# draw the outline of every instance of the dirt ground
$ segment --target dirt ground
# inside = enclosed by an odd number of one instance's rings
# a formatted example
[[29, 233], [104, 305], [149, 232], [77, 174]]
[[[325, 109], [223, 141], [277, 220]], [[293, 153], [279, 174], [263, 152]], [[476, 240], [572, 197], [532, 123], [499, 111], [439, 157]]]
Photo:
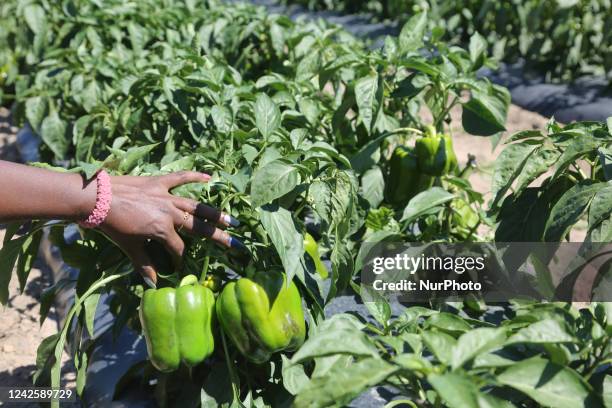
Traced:
[[[57, 332], [58, 328], [57, 318], [52, 310], [42, 327], [39, 323], [39, 315], [40, 297], [43, 290], [51, 285], [50, 272], [44, 269], [40, 262], [37, 262], [30, 275], [23, 293], [20, 293], [18, 282], [15, 275], [11, 280], [9, 288], [9, 303], [0, 309], [0, 386], [32, 387], [32, 376], [36, 369], [36, 357], [37, 347], [44, 338]], [[10, 127], [7, 121], [8, 112], [0, 108], [0, 159], [14, 161], [19, 157], [15, 145], [16, 128]], [[63, 363], [63, 387], [74, 389], [75, 385], [75, 371], [68, 357], [64, 354]], [[38, 407], [38, 403], [24, 403], [12, 405], [8, 404], [4, 405], [0, 402], [0, 406], [13, 406], [23, 408]], [[5, 234], [4, 228], [0, 224], [0, 243], [3, 239]]]

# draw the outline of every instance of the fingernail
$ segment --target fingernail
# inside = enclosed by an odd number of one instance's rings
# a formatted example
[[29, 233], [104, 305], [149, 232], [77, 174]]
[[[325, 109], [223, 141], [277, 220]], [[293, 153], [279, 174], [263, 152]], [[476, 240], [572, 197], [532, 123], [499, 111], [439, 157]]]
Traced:
[[222, 216], [225, 224], [232, 227], [238, 227], [240, 224], [239, 220], [236, 219], [228, 214], [223, 214]]
[[147, 277], [143, 277], [144, 282], [151, 288], [156, 289], [156, 285], [151, 279]]
[[206, 180], [210, 180], [212, 177], [212, 176], [206, 173], [201, 173], [204, 177]]
[[230, 247], [241, 251], [247, 251], [247, 248], [241, 241], [234, 237], [230, 237]]

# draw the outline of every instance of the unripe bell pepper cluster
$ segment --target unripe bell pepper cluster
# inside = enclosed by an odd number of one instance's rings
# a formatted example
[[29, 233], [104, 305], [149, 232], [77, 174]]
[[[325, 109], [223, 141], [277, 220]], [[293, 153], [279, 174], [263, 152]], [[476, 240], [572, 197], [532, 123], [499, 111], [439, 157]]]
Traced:
[[[305, 340], [306, 329], [301, 296], [295, 283], [288, 282], [285, 273], [261, 271], [252, 276], [229, 282], [221, 289], [221, 279], [212, 275], [205, 276], [200, 283], [195, 275], [184, 276], [177, 288], [169, 287], [146, 290], [141, 300], [139, 314], [150, 360], [155, 368], [163, 372], [172, 372], [183, 364], [191, 368], [214, 354], [215, 340], [221, 330], [244, 357], [257, 364], [268, 361], [275, 352], [296, 350]], [[316, 271], [323, 280], [329, 275], [320, 258], [316, 241], [309, 233], [304, 235], [305, 256], [312, 258]]]
[[393, 151], [389, 160], [388, 175], [386, 179], [385, 194], [386, 200], [391, 204], [397, 207], [404, 207], [409, 200], [419, 193], [428, 189], [433, 186], [436, 178], [453, 172], [457, 167], [457, 160], [450, 135], [446, 134], [439, 134], [432, 128], [428, 128], [424, 135], [417, 140], [414, 147], [398, 146]]

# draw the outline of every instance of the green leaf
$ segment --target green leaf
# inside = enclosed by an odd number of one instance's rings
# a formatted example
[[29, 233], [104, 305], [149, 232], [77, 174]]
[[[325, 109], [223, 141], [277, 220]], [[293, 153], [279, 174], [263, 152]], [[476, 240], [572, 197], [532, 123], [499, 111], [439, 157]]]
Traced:
[[296, 79], [299, 81], [304, 81], [308, 80], [314, 76], [319, 70], [321, 66], [321, 52], [318, 50], [313, 50], [300, 60], [296, 68]]
[[612, 215], [608, 218], [603, 220], [602, 222], [595, 226], [590, 226], [585, 242], [592, 243], [603, 243], [612, 241]]
[[367, 286], [363, 286], [361, 295], [365, 305], [370, 313], [383, 327], [387, 327], [389, 320], [391, 317], [391, 308], [389, 302], [375, 290]]
[[505, 144], [507, 144], [521, 140], [528, 139], [542, 139], [542, 132], [541, 130], [529, 129], [530, 130], [525, 130], [519, 131], [511, 135], [505, 142]]
[[87, 112], [91, 112], [91, 111], [98, 103], [100, 96], [100, 90], [97, 81], [90, 81], [86, 88], [82, 92], [80, 96], [82, 100], [82, 104], [84, 108]]
[[452, 200], [456, 196], [439, 187], [434, 187], [430, 189], [420, 193], [411, 199], [405, 208], [402, 217], [400, 221], [410, 222], [434, 208]]
[[0, 250], [0, 304], [4, 305], [8, 302], [9, 292], [9, 285], [15, 264], [25, 242], [27, 242], [28, 236], [24, 236], [22, 237], [5, 242], [3, 246]]
[[372, 208], [377, 208], [384, 199], [384, 177], [381, 169], [377, 165], [364, 173], [361, 179], [361, 188], [363, 197], [367, 200]]
[[98, 304], [100, 297], [100, 293], [94, 293], [87, 298], [84, 302], [84, 309], [83, 307], [84, 312], [85, 324], [87, 330], [91, 338], [95, 338], [94, 335], [94, 321]]
[[314, 99], [304, 98], [299, 100], [298, 104], [300, 111], [306, 118], [309, 124], [313, 126], [316, 126], [319, 119], [320, 111], [318, 104]]
[[326, 302], [328, 302], [336, 295], [337, 291], [341, 291], [347, 288], [353, 275], [354, 267], [354, 260], [353, 255], [347, 245], [345, 245], [339, 240], [335, 240], [330, 257], [330, 259], [332, 266], [332, 283], [327, 298]]
[[380, 107], [379, 99], [381, 99], [382, 95], [379, 91], [379, 77], [377, 73], [374, 73], [361, 78], [355, 83], [355, 96], [360, 118], [368, 132], [371, 133], [379, 111]]
[[532, 154], [538, 146], [527, 143], [515, 143], [505, 148], [497, 158], [495, 162], [495, 168], [492, 183], [492, 192], [495, 197], [492, 204], [493, 207], [500, 201], [518, 177]]
[[64, 159], [69, 147], [69, 140], [67, 136], [67, 127], [65, 122], [59, 118], [58, 113], [54, 111], [41, 122], [40, 135], [42, 139], [55, 155], [58, 159]]
[[[64, 347], [69, 331], [72, 326], [74, 316], [82, 307], [84, 301], [92, 294], [109, 284], [113, 281], [121, 278], [131, 273], [130, 271], [104, 276], [99, 280], [92, 284], [82, 296], [78, 298], [70, 309], [66, 317], [65, 321], [54, 345], [52, 354], [46, 357], [52, 361], [50, 371], [51, 382], [50, 385], [53, 388], [59, 388], [60, 386], [62, 358]], [[51, 408], [59, 408], [59, 401], [52, 401]], [[37, 366], [39, 366], [38, 361], [37, 357]]]
[[299, 364], [293, 364], [285, 355], [281, 355], [282, 361], [282, 372], [283, 386], [293, 395], [298, 394], [306, 385], [309, 380], [308, 376], [305, 374], [303, 366]]
[[570, 189], [562, 196], [552, 209], [546, 224], [544, 238], [546, 242], [556, 242], [560, 241], [564, 238], [571, 228], [580, 218], [587, 208], [596, 193], [608, 185], [607, 183], [595, 183], [588, 180], [581, 182]]
[[335, 169], [327, 172], [324, 181], [318, 179], [313, 181], [308, 191], [309, 196], [308, 201], [312, 202], [313, 208], [324, 224], [328, 224], [331, 231], [337, 227], [343, 228], [335, 232], [342, 234], [346, 233], [352, 212], [355, 208], [356, 192], [357, 190], [356, 181], [351, 173]]
[[570, 368], [555, 364], [546, 360], [538, 357], [515, 363], [496, 377], [498, 382], [513, 388], [527, 395], [544, 406], [553, 406], [557, 408], [571, 408], [588, 406], [589, 398], [593, 398], [591, 387], [586, 382], [580, 375]]
[[36, 365], [37, 369], [33, 376], [33, 383], [36, 385], [43, 376], [47, 374], [49, 361], [51, 361], [56, 345], [60, 336], [60, 333], [55, 333], [42, 340], [37, 349]]
[[589, 228], [594, 227], [608, 218], [609, 218], [612, 212], [612, 183], [608, 182], [606, 186], [596, 193], [589, 207], [589, 215], [588, 220]]
[[460, 317], [450, 313], [442, 312], [435, 314], [431, 315], [427, 320], [425, 324], [426, 327], [434, 327], [445, 332], [456, 335], [462, 333], [472, 330], [470, 324]]
[[214, 123], [218, 130], [223, 133], [229, 133], [232, 129], [233, 119], [230, 111], [227, 107], [221, 106], [216, 105], [211, 108], [211, 116]]
[[[602, 395], [604, 400], [604, 404], [606, 408], [612, 408], [612, 376], [608, 375], [604, 375], [603, 379], [602, 390]], [[612, 125], [611, 128], [612, 130]]]
[[522, 191], [541, 175], [550, 170], [560, 156], [560, 154], [556, 149], [543, 147], [544, 148], [539, 148], [534, 151], [525, 162], [516, 180], [516, 185], [513, 191], [518, 194]]
[[251, 202], [254, 208], [269, 203], [275, 199], [279, 198], [293, 190], [300, 182], [299, 172], [295, 167], [280, 160], [276, 160], [267, 164], [263, 167], [257, 170], [253, 175], [251, 182]]
[[453, 349], [456, 344], [456, 340], [451, 336], [443, 332], [435, 331], [426, 331], [422, 333], [422, 339], [426, 346], [442, 364], [449, 365], [451, 364], [453, 357]]
[[29, 4], [23, 9], [24, 17], [26, 23], [31, 30], [36, 34], [41, 33], [44, 29], [46, 25], [46, 17], [47, 13], [45, 11], [40, 5], [36, 4]]
[[5, 232], [3, 240], [3, 245], [10, 241], [24, 225], [23, 222], [18, 221], [14, 221], [7, 224], [5, 228]]
[[293, 356], [291, 361], [295, 364], [315, 358], [340, 354], [346, 354], [356, 356], [369, 356], [373, 358], [379, 358], [378, 351], [373, 342], [367, 334], [361, 331], [351, 327], [341, 327], [330, 327], [325, 330], [321, 330], [307, 340]]
[[401, 236], [398, 231], [380, 230], [368, 235], [367, 241], [363, 243], [360, 248], [354, 263], [355, 272], [359, 273], [364, 265], [363, 266], [363, 262], [366, 261], [371, 251], [376, 249], [375, 245], [381, 242], [395, 240], [399, 240]]
[[75, 360], [75, 367], [77, 371], [76, 384], [76, 388], [77, 394], [81, 396], [83, 392], [86, 382], [87, 375], [88, 361], [88, 355], [86, 351], [81, 351], [76, 353]]
[[256, 124], [257, 128], [266, 141], [279, 127], [281, 123], [281, 114], [279, 108], [269, 96], [262, 93], [257, 97], [254, 109]]
[[47, 111], [47, 103], [46, 99], [40, 96], [34, 96], [36, 97], [31, 97], [26, 100], [25, 105], [26, 118], [35, 132], [39, 133], [41, 124], [44, 118]]
[[83, 162], [79, 162], [79, 166], [84, 174], [87, 180], [91, 180], [102, 167], [102, 163], [98, 163], [94, 164]]
[[262, 224], [279, 255], [287, 276], [288, 283], [296, 275], [303, 280], [304, 274], [300, 260], [304, 252], [302, 235], [297, 230], [292, 217], [291, 213], [282, 207], [268, 205], [260, 208], [260, 216]]
[[480, 355], [500, 346], [506, 339], [505, 330], [500, 328], [476, 328], [461, 335], [452, 350], [452, 367], [454, 371], [465, 363]]
[[423, 75], [419, 75], [413, 74], [402, 80], [397, 84], [397, 86], [391, 95], [394, 98], [407, 98], [411, 99], [417, 95], [427, 86], [432, 84], [432, 82], [427, 76]]
[[341, 367], [348, 368], [352, 364], [354, 357], [350, 355], [346, 354], [337, 354], [329, 356], [323, 357], [319, 357], [314, 359], [315, 367], [312, 373], [311, 378], [321, 377], [327, 375], [332, 369], [336, 369], [336, 367]]
[[[612, 180], [612, 148], [608, 148], [600, 147], [598, 150], [599, 159], [602, 167], [605, 178], [608, 181]], [[610, 130], [612, 133], [612, 124], [610, 124]], [[611, 118], [610, 117], [609, 122]]]
[[489, 136], [501, 131], [506, 130], [505, 125], [510, 98], [507, 90], [500, 88], [493, 88], [494, 90], [490, 93], [486, 93], [476, 90], [472, 90], [470, 99], [463, 104], [462, 124], [465, 130], [470, 134], [482, 136]]
[[63, 290], [68, 286], [74, 285], [74, 281], [67, 279], [62, 279], [53, 285], [43, 290], [40, 299], [40, 303], [39, 322], [41, 327], [47, 317], [51, 307], [53, 305], [57, 293]]
[[488, 368], [507, 367], [513, 365], [516, 361], [512, 359], [500, 354], [496, 352], [491, 353], [487, 353], [478, 355], [474, 360], [473, 368]]
[[195, 158], [192, 154], [187, 156], [184, 156], [176, 160], [167, 163], [163, 165], [160, 169], [160, 171], [165, 172], [176, 172], [180, 171], [193, 170], [195, 162]]
[[72, 137], [72, 141], [74, 145], [78, 145], [83, 140], [85, 136], [85, 132], [86, 132], [90, 124], [94, 118], [90, 115], [84, 115], [75, 121], [72, 132], [73, 133]]
[[458, 373], [451, 372], [444, 374], [430, 374], [427, 379], [449, 408], [479, 408], [488, 407], [492, 408], [503, 407], [514, 407], [511, 403], [480, 391], [477, 385], [466, 376]]
[[233, 400], [233, 386], [231, 373], [228, 369], [228, 365], [223, 362], [217, 362], [212, 365], [201, 390], [201, 402], [202, 408], [218, 408], [220, 407], [229, 408]]
[[466, 377], [455, 373], [448, 373], [440, 375], [436, 374], [428, 375], [428, 380], [444, 401], [452, 408], [479, 408], [477, 393], [479, 393], [477, 386]]
[[426, 12], [421, 12], [413, 16], [404, 24], [398, 38], [399, 46], [399, 52], [403, 54], [417, 50], [423, 47], [425, 34], [427, 27], [428, 16]]
[[477, 31], [470, 37], [469, 47], [470, 59], [473, 65], [472, 69], [475, 70], [479, 69], [483, 64], [487, 51], [487, 43], [485, 38], [481, 36]]
[[507, 340], [506, 344], [529, 343], [537, 344], [552, 343], [568, 343], [576, 342], [575, 338], [571, 336], [559, 321], [552, 319], [546, 319], [534, 323], [521, 329]]
[[575, 6], [579, 3], [579, 0], [557, 0], [556, 3], [557, 3], [559, 8], [562, 9], [571, 8]]
[[370, 168], [380, 160], [380, 145], [385, 138], [390, 135], [383, 135], [373, 140], [372, 140], [362, 147], [350, 160], [351, 166], [357, 174], [361, 174]]
[[555, 182], [552, 189], [550, 188], [543, 192], [538, 188], [527, 188], [520, 195], [516, 196], [513, 194], [508, 196], [504, 201], [498, 216], [500, 222], [495, 233], [495, 240], [499, 242], [537, 242], [541, 241], [543, 236], [546, 220], [554, 203], [557, 199], [557, 194], [562, 194], [565, 186], [559, 186], [564, 183]]
[[26, 283], [34, 261], [38, 255], [40, 243], [43, 234], [41, 229], [33, 234], [29, 234], [23, 243], [20, 256], [17, 265], [17, 275], [20, 285], [20, 290], [22, 294], [25, 289]]
[[389, 230], [390, 231], [399, 232], [399, 225], [394, 218], [394, 212], [392, 209], [385, 207], [379, 207], [381, 208], [370, 209], [365, 220], [365, 224], [367, 228], [373, 231]]
[[564, 150], [563, 153], [557, 162], [557, 166], [554, 177], [558, 177], [561, 173], [564, 170], [582, 156], [584, 156], [593, 152], [601, 145], [601, 142], [591, 137], [585, 136], [576, 137]]
[[272, 24], [270, 28], [270, 32], [271, 42], [277, 56], [282, 57], [284, 53], [284, 48], [286, 43], [286, 39], [284, 34], [284, 30], [282, 26], [278, 24]]
[[129, 148], [126, 153], [122, 157], [118, 167], [119, 171], [125, 174], [129, 173], [132, 170], [138, 165], [139, 161], [145, 157], [159, 145], [158, 143], [148, 145]]
[[400, 368], [377, 358], [366, 358], [352, 364], [348, 367], [335, 366], [325, 375], [311, 379], [295, 399], [293, 406], [297, 408], [310, 407], [345, 406], [358, 395], [369, 388], [380, 383], [390, 376], [397, 372]]
[[[393, 359], [394, 363], [399, 365], [408, 370], [421, 372], [427, 374], [432, 371], [432, 364], [425, 358], [412, 353], [401, 353], [401, 350], [398, 355]], [[404, 339], [398, 337], [388, 336], [388, 337], [399, 340], [399, 341], [403, 347]]]

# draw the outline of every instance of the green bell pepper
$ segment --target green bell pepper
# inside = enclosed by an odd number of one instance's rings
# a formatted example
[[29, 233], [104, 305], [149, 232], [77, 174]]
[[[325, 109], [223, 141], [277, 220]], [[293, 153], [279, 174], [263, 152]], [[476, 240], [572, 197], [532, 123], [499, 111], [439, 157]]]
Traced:
[[427, 132], [425, 136], [417, 140], [415, 144], [415, 148], [418, 159], [419, 167], [420, 171], [431, 176], [437, 177], [448, 174], [456, 169], [457, 165], [457, 159], [454, 150], [451, 137], [446, 134], [437, 134], [433, 132]]
[[389, 173], [386, 182], [385, 195], [388, 202], [395, 206], [405, 206], [411, 198], [417, 194], [430, 188], [433, 184], [434, 178], [420, 172], [418, 159], [413, 148], [402, 146], [398, 146], [394, 150], [389, 161]]
[[308, 232], [304, 234], [303, 244], [305, 252], [311, 257], [314, 263], [316, 271], [322, 279], [328, 278], [328, 271], [327, 269], [321, 260], [319, 255], [317, 242], [314, 239]]
[[227, 284], [222, 291], [217, 300], [216, 309], [218, 319], [224, 332], [243, 355], [250, 360], [256, 363], [262, 363], [268, 360], [273, 353], [283, 350], [292, 351], [301, 345], [305, 338], [305, 322], [302, 307], [302, 299], [296, 286], [292, 281], [287, 287], [285, 274], [277, 272], [259, 272], [253, 279], [243, 278]]
[[195, 275], [189, 275], [182, 280], [178, 288], [149, 289], [145, 291], [141, 301], [139, 313], [149, 357], [153, 365], [162, 372], [168, 372], [176, 370], [182, 361], [189, 366], [193, 366], [201, 362], [213, 353], [214, 347], [213, 325], [215, 297], [212, 291], [198, 283]]

